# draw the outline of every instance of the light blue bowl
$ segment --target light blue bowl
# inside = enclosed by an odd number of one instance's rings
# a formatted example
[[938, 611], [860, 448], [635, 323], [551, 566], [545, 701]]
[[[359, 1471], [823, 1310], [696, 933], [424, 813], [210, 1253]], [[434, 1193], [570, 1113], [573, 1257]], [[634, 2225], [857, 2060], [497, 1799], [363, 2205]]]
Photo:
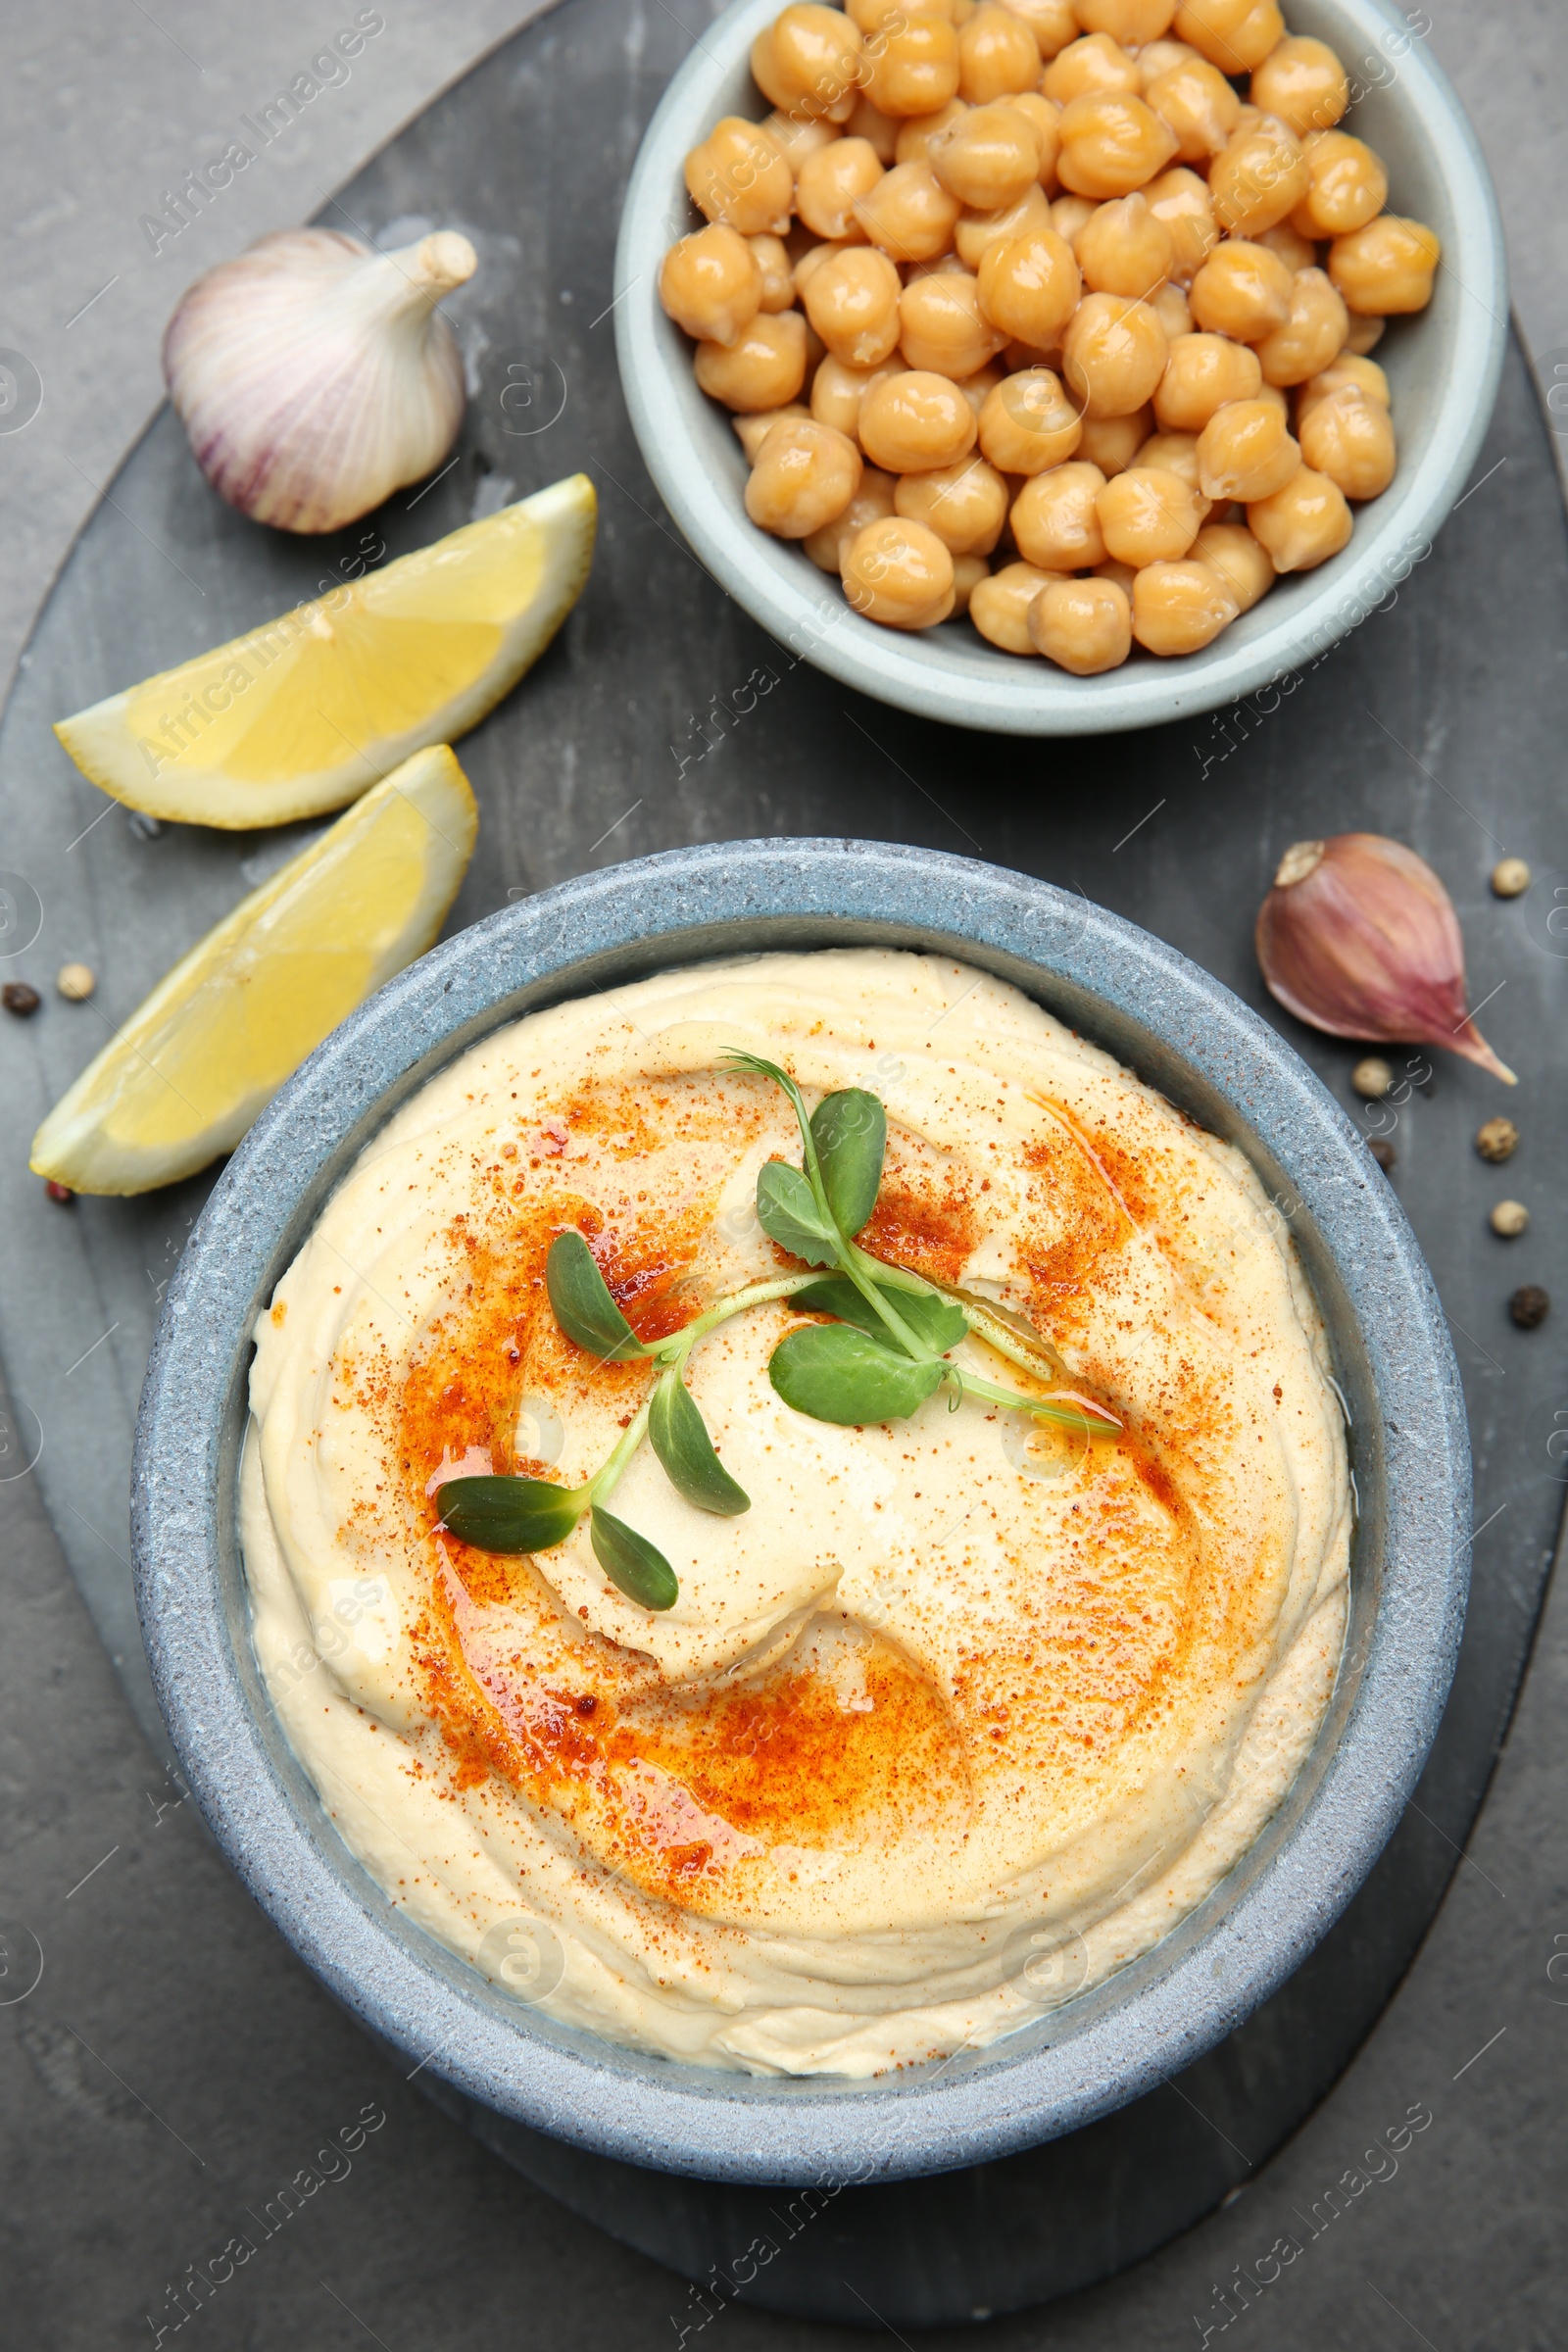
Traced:
[[747, 66], [752, 40], [778, 13], [783, 0], [738, 0], [702, 37], [668, 88], [646, 135], [628, 185], [615, 265], [617, 355], [628, 410], [650, 473], [689, 544], [727, 592], [773, 636], [839, 680], [874, 698], [953, 724], [1020, 735], [1074, 735], [1146, 727], [1206, 711], [1281, 678], [1325, 650], [1383, 603], [1424, 553], [1469, 477], [1491, 419], [1506, 342], [1509, 299], [1501, 223], [1477, 140], [1448, 80], [1404, 18], [1381, 0], [1287, 0], [1290, 29], [1330, 41], [1364, 89], [1346, 124], [1375, 148], [1390, 169], [1390, 210], [1427, 221], [1444, 241], [1433, 303], [1419, 318], [1393, 321], [1376, 357], [1391, 376], [1400, 463], [1391, 489], [1356, 512], [1355, 534], [1343, 554], [1315, 570], [1287, 578], [1200, 655], [1160, 661], [1138, 650], [1122, 668], [1086, 680], [990, 648], [965, 620], [910, 636], [864, 621], [798, 546], [770, 537], [749, 522], [742, 504], [747, 467], [728, 415], [697, 388], [690, 341], [663, 313], [656, 289], [662, 253], [701, 220], [684, 190], [683, 157], [722, 115], [763, 113]]

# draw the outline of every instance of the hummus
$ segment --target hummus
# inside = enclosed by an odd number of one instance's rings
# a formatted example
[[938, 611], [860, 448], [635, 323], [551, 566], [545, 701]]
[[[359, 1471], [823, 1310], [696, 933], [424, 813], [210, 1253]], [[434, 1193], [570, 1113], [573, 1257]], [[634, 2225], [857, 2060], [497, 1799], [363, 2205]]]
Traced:
[[[519, 1019], [466, 1053], [406, 1103], [338, 1187], [258, 1325], [240, 1502], [257, 1652], [276, 1713], [339, 1832], [396, 1906], [520, 1999], [612, 2039], [715, 2068], [861, 2078], [987, 2043], [1116, 1971], [1166, 1934], [1237, 1863], [1287, 1792], [1326, 1711], [1346, 1626], [1351, 1486], [1322, 1326], [1284, 1223], [1247, 1160], [1006, 984], [932, 955], [859, 950], [772, 956], [683, 969]], [[576, 1227], [645, 1341], [678, 1330], [714, 1298], [790, 1270], [755, 1219], [758, 1167], [801, 1149], [783, 1091], [720, 1066], [736, 1047], [783, 1063], [808, 1094], [863, 1086], [888, 1108], [887, 1170], [863, 1248], [1024, 1318], [1054, 1346], [1072, 1387], [1110, 1405], [1122, 1429], [1095, 1439], [943, 1390], [902, 1422], [839, 1428], [791, 1411], [768, 1384], [768, 1356], [801, 1317], [783, 1300], [738, 1314], [696, 1347], [688, 1384], [749, 1511], [718, 1519], [684, 1502], [645, 1444], [614, 1491], [613, 1509], [673, 1564], [680, 1597], [656, 1615], [610, 1585], [581, 1523], [563, 1546], [527, 1559], [472, 1550], [438, 1529], [443, 1476], [521, 1472], [579, 1485], [602, 1464], [650, 1385], [646, 1364], [598, 1364], [557, 1329], [542, 1279], [551, 1239]], [[956, 1360], [1017, 1390], [1026, 1378], [972, 1333]]]

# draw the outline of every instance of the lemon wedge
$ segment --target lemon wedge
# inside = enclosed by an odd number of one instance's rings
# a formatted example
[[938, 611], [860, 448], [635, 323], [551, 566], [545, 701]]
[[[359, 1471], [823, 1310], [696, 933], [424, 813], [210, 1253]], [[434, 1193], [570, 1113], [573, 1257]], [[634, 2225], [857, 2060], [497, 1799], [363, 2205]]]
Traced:
[[444, 744], [416, 753], [251, 895], [175, 964], [48, 1115], [32, 1142], [31, 1168], [78, 1193], [133, 1195], [186, 1177], [232, 1149], [285, 1080], [351, 1009], [432, 945], [467, 866], [477, 831], [477, 809], [467, 778]]
[[83, 774], [115, 799], [157, 817], [236, 830], [277, 824], [343, 807], [414, 751], [466, 733], [510, 690], [547, 646], [581, 593], [593, 555], [597, 503], [592, 482], [578, 473], [212, 651], [58, 722], [54, 730]]

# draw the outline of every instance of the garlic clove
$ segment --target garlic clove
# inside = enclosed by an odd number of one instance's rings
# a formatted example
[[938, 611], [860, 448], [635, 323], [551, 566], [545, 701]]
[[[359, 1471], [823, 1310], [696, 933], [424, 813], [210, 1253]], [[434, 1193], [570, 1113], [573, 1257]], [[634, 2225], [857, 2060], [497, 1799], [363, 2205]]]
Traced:
[[477, 268], [472, 244], [457, 232], [436, 232], [398, 252], [380, 254], [336, 229], [306, 228], [272, 233], [197, 279], [179, 303], [166, 332], [162, 359], [170, 394], [203, 472], [226, 501], [254, 519], [300, 533], [324, 533], [353, 521], [440, 464], [456, 439], [465, 407], [464, 366], [455, 338], [435, 306]]
[[1353, 833], [1295, 844], [1286, 854], [1256, 921], [1256, 949], [1264, 979], [1272, 995], [1298, 1018], [1333, 1035], [1378, 1043], [1422, 1043], [1455, 1052], [1510, 1084], [1517, 1083], [1468, 1016], [1462, 937], [1454, 909], [1440, 879], [1420, 857], [1402, 845], [1375, 834]]

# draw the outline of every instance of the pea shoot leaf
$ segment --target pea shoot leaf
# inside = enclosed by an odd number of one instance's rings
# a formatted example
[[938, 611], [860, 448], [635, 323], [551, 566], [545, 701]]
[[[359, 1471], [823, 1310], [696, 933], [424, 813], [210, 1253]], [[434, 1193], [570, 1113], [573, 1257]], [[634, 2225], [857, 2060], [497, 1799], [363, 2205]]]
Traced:
[[638, 1340], [612, 1297], [582, 1235], [570, 1229], [558, 1235], [549, 1251], [546, 1267], [547, 1289], [555, 1318], [562, 1331], [577, 1346], [603, 1362], [637, 1360], [650, 1353]]
[[829, 1208], [844, 1237], [853, 1239], [872, 1215], [881, 1182], [886, 1143], [886, 1114], [880, 1099], [868, 1092], [855, 1088], [824, 1095], [809, 1122], [816, 1149], [820, 1178]]
[[660, 1377], [650, 1407], [649, 1436], [653, 1448], [670, 1480], [682, 1496], [699, 1508], [726, 1517], [742, 1514], [750, 1508], [750, 1498], [736, 1481], [724, 1470], [712, 1446], [701, 1412], [676, 1367]]
[[[969, 1328], [960, 1308], [934, 1293], [919, 1293], [877, 1283], [877, 1290], [922, 1343], [942, 1353], [958, 1344]], [[855, 1284], [843, 1276], [827, 1276], [795, 1294], [790, 1302], [798, 1311], [830, 1315], [889, 1344], [892, 1335]]]
[[840, 1425], [866, 1425], [908, 1417], [936, 1390], [951, 1368], [941, 1359], [916, 1361], [895, 1353], [891, 1348], [847, 1323], [809, 1326], [790, 1333], [772, 1353], [768, 1372], [775, 1391], [790, 1407], [815, 1419]]
[[782, 1161], [768, 1160], [759, 1171], [756, 1194], [757, 1213], [763, 1232], [783, 1250], [814, 1266], [839, 1263], [842, 1241], [829, 1219], [824, 1216], [806, 1174]]
[[442, 1526], [462, 1542], [479, 1549], [502, 1554], [523, 1554], [547, 1550], [566, 1540], [587, 1505], [585, 1492], [526, 1477], [477, 1476], [449, 1480], [438, 1491]]
[[597, 1504], [591, 1513], [590, 1532], [593, 1551], [612, 1582], [631, 1600], [652, 1611], [668, 1610], [679, 1596], [678, 1581], [669, 1563], [649, 1540]]

